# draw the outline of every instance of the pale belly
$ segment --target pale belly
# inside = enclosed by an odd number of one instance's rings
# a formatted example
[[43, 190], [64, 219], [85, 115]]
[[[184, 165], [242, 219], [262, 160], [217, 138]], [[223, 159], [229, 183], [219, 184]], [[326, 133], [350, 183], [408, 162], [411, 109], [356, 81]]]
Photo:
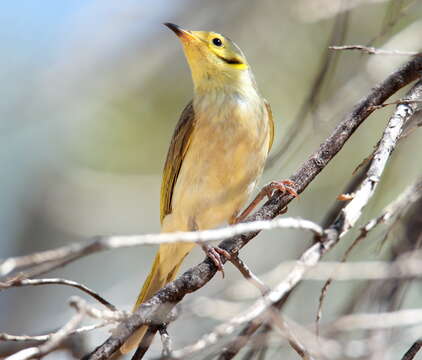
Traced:
[[[213, 228], [231, 220], [245, 204], [256, 183], [262, 172], [268, 151], [269, 142], [268, 121], [266, 112], [259, 111], [260, 118], [246, 117], [241, 113], [232, 111], [230, 116], [226, 121], [214, 122], [204, 118], [198, 121], [205, 121], [195, 128], [190, 146], [184, 159], [174, 190], [172, 202], [172, 212], [165, 220], [167, 231], [204, 229]], [[242, 116], [241, 120], [232, 114]]]

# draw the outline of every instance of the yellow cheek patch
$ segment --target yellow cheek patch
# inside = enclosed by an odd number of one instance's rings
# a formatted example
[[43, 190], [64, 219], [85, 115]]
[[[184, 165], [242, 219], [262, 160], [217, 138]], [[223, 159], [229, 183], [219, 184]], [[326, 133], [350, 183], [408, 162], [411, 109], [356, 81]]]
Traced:
[[237, 69], [242, 70], [247, 69], [248, 67], [248, 65], [244, 63], [234, 63], [236, 64], [231, 64], [229, 65]]

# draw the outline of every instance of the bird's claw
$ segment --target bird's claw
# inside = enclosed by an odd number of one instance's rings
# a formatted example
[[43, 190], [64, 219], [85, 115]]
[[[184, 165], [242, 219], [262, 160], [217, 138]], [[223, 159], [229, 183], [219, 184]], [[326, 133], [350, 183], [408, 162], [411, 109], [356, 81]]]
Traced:
[[[262, 188], [255, 198], [243, 212], [230, 223], [234, 223], [233, 224], [241, 222], [252, 212], [259, 203], [262, 200], [266, 197], [271, 198], [275, 190], [279, 190], [283, 193], [288, 193], [294, 197], [298, 197], [298, 194], [294, 188], [294, 187], [298, 186], [293, 181], [289, 180], [283, 180], [281, 181], [273, 181]], [[285, 210], [283, 213], [287, 211], [287, 206]]]
[[274, 192], [274, 191], [278, 190], [282, 192], [283, 193], [287, 193], [293, 196], [294, 197], [298, 197], [298, 194], [294, 188], [296, 185], [293, 181], [289, 180], [284, 180], [280, 181], [273, 181], [266, 185], [263, 189], [268, 198], [271, 198]]
[[202, 248], [206, 254], [213, 262], [217, 268], [222, 274], [223, 279], [225, 274], [224, 272], [223, 263], [222, 257], [223, 257], [227, 260], [231, 260], [231, 256], [229, 252], [217, 246], [211, 246], [206, 244], [202, 246]]

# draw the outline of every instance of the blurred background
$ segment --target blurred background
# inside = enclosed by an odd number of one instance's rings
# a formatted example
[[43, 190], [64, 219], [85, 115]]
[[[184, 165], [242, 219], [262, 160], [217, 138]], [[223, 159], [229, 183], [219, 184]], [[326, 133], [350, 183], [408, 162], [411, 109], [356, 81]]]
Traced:
[[[191, 78], [179, 41], [162, 23], [168, 20], [188, 29], [216, 31], [228, 36], [237, 43], [247, 56], [261, 91], [271, 104], [276, 124], [276, 136], [271, 159], [260, 186], [271, 180], [288, 178], [315, 149], [356, 102], [407, 58], [403, 56], [369, 56], [354, 52], [329, 52], [328, 45], [359, 44], [405, 51], [420, 51], [422, 47], [422, 1], [382, 0], [301, 0], [295, 1], [253, 0], [212, 1], [84, 0], [3, 1], [0, 7], [0, 43], [2, 48], [0, 62], [0, 162], [2, 170], [0, 193], [1, 258], [50, 249], [101, 234], [137, 234], [159, 232], [159, 192], [161, 172], [171, 135], [181, 112], [192, 96]], [[157, 249], [145, 246], [91, 255], [49, 274], [82, 282], [122, 309], [130, 310]], [[370, 154], [394, 108], [390, 106], [375, 112], [353, 136], [340, 153], [302, 195], [290, 205], [288, 215], [299, 216], [321, 223], [352, 176], [353, 170]], [[73, 314], [66, 302], [71, 295], [84, 295], [71, 288], [50, 286], [12, 289], [0, 293], [0, 331], [15, 334], [40, 334], [61, 326]], [[176, 348], [190, 343], [218, 323], [217, 314], [235, 313], [249, 304], [257, 294], [252, 287], [245, 292], [233, 291], [241, 277], [228, 263], [224, 281], [218, 275], [203, 289], [185, 298], [182, 317], [169, 328]], [[365, 211], [361, 224], [376, 215], [422, 172], [420, 154], [422, 133], [415, 131], [405, 138], [395, 152], [375, 197]], [[263, 233], [240, 252], [243, 259], [256, 274], [265, 274], [281, 262], [297, 258], [312, 241], [311, 236], [295, 231], [280, 230]], [[285, 313], [302, 325], [314, 321], [322, 282], [306, 281], [285, 306]], [[324, 306], [324, 321], [333, 320], [355, 292], [359, 282], [342, 282], [331, 287]], [[399, 236], [400, 232], [379, 251], [382, 234], [375, 235], [354, 251], [352, 260], [382, 259]], [[82, 353], [95, 347], [109, 335], [106, 329], [85, 335]], [[352, 231], [326, 259], [339, 259], [356, 234]], [[185, 269], [203, 260], [202, 251], [195, 249], [183, 265]], [[294, 359], [298, 356], [288, 347], [275, 346], [272, 353]], [[402, 306], [420, 307], [420, 287]], [[394, 343], [394, 351], [401, 355], [410, 345], [411, 339]], [[48, 355], [48, 359], [70, 359], [73, 355], [64, 351]], [[161, 345], [157, 338], [148, 357], [159, 355]], [[0, 353], [5, 354], [16, 344], [1, 343]], [[210, 303], [207, 299], [224, 301]]]

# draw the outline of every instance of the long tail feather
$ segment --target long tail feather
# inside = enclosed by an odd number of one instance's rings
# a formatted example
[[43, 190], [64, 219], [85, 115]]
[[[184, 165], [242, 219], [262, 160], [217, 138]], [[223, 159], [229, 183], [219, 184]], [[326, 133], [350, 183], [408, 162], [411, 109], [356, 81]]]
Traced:
[[[160, 289], [175, 278], [182, 262], [194, 245], [190, 243], [179, 243], [175, 244], [163, 244], [161, 245], [153, 263], [151, 271], [146, 280], [138, 297], [134, 307], [134, 311], [144, 302], [146, 301]], [[124, 354], [136, 348], [141, 341], [147, 330], [148, 326], [142, 326], [125, 342], [119, 350]]]

